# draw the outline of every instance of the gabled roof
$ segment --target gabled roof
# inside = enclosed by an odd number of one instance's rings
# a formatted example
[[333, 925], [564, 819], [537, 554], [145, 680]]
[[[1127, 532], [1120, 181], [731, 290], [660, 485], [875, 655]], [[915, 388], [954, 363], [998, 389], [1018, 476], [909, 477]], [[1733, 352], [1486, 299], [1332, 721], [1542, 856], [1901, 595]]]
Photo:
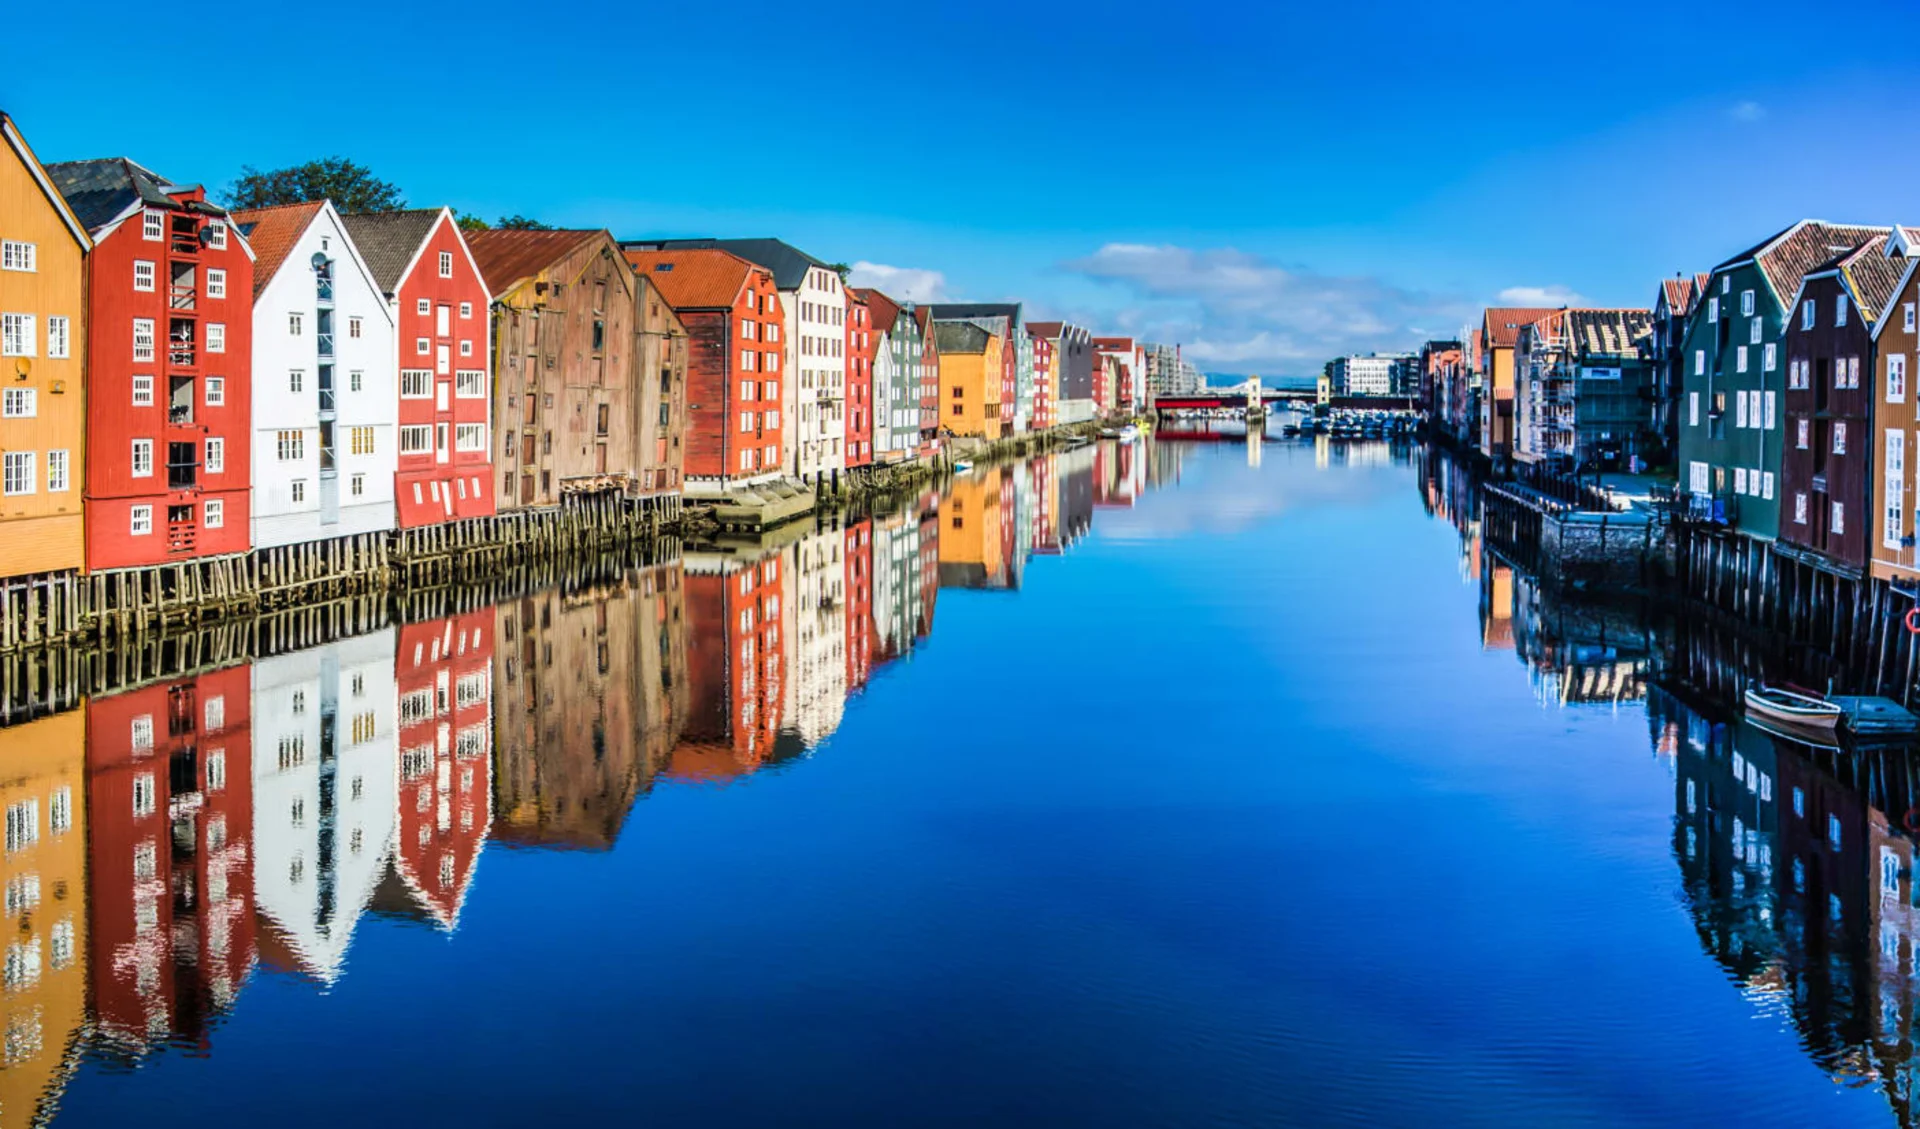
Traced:
[[1691, 277], [1676, 277], [1663, 280], [1661, 284], [1661, 296], [1667, 309], [1675, 316], [1684, 317], [1690, 312], [1693, 303], [1702, 289]]
[[1495, 307], [1485, 309], [1483, 321], [1483, 341], [1486, 346], [1492, 348], [1512, 347], [1517, 341], [1520, 329], [1527, 325], [1558, 312], [1558, 308]]
[[413, 209], [387, 212], [353, 214], [342, 217], [343, 223], [372, 272], [376, 283], [385, 294], [395, 294], [400, 281], [441, 218], [445, 209]]
[[270, 283], [307, 228], [324, 207], [323, 200], [232, 213], [232, 221], [255, 248], [254, 295], [257, 299]]
[[1870, 239], [1888, 234], [1891, 228], [1857, 225], [1839, 225], [1819, 220], [1802, 220], [1747, 251], [1715, 267], [1714, 273], [1752, 261], [1760, 271], [1777, 302], [1785, 304], [1796, 291], [1803, 276], [1821, 263]]
[[489, 291], [496, 295], [502, 294], [524, 280], [548, 268], [587, 241], [603, 234], [602, 230], [547, 230], [485, 229], [467, 233], [466, 237], [475, 262]]
[[54, 163], [46, 167], [47, 174], [64, 197], [79, 221], [95, 234], [138, 207], [177, 209], [182, 205], [164, 190], [169, 182], [124, 157]]
[[1060, 336], [1064, 323], [1057, 321], [1049, 321], [1047, 322], [1029, 322], [1026, 326], [1029, 335], [1037, 339], [1051, 339]]
[[83, 251], [91, 251], [92, 241], [87, 230], [41, 164], [10, 116], [0, 110], [0, 133], [40, 189], [50, 206], [54, 208]]
[[1652, 311], [1648, 309], [1599, 309], [1581, 308], [1557, 311], [1526, 326], [1520, 332], [1549, 337], [1564, 335], [1565, 348], [1576, 355], [1601, 355], [1631, 358], [1639, 356], [1644, 343], [1651, 333]]
[[1021, 303], [944, 303], [934, 304], [930, 307], [936, 320], [952, 320], [1000, 317], [1007, 319], [1010, 324], [1018, 325], [1021, 321]]
[[970, 354], [984, 354], [993, 335], [983, 327], [972, 321], [939, 320], [935, 322], [935, 339], [941, 353]]
[[795, 290], [801, 286], [810, 268], [834, 269], [830, 265], [774, 237], [741, 239], [691, 238], [686, 239], [621, 241], [622, 250], [647, 251], [703, 249], [724, 250], [766, 269], [772, 274], [777, 288], [781, 290]]
[[881, 291], [875, 288], [859, 288], [851, 291], [867, 303], [870, 309], [874, 326], [886, 330], [891, 330], [899, 317], [902, 306]]
[[748, 284], [756, 264], [728, 251], [714, 248], [661, 249], [627, 249], [622, 251], [638, 273], [654, 284], [668, 304], [676, 310], [705, 309], [730, 309]]
[[1799, 304], [1807, 281], [1818, 277], [1837, 276], [1852, 298], [1855, 306], [1867, 322], [1877, 321], [1899, 288], [1904, 264], [1887, 256], [1886, 247], [1890, 234], [1862, 241], [1857, 247], [1836, 255], [1808, 270], [1797, 285], [1789, 302], [1789, 307]]

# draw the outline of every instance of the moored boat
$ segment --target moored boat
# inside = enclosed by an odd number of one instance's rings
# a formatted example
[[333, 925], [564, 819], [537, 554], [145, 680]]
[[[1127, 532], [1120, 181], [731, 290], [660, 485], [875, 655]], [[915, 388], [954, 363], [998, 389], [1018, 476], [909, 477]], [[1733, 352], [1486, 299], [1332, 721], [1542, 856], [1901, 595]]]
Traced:
[[1836, 728], [1843, 715], [1842, 707], [1823, 697], [1810, 693], [1782, 687], [1761, 685], [1749, 687], [1743, 696], [1748, 717], [1799, 730], [1830, 731]]

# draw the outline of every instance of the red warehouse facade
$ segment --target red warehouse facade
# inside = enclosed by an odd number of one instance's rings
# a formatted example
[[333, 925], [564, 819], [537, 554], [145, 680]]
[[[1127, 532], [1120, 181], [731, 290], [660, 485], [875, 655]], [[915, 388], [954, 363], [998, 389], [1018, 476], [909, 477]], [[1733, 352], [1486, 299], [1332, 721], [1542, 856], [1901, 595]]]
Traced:
[[177, 186], [125, 158], [51, 164], [46, 171], [95, 241], [88, 272], [87, 452], [85, 493], [86, 561], [89, 571], [156, 565], [246, 552], [250, 547], [251, 388], [253, 253], [224, 210], [207, 202], [200, 186]]
[[396, 522], [402, 530], [494, 514], [495, 502], [490, 440], [492, 389], [489, 293], [450, 210], [442, 208], [344, 216], [348, 231], [394, 310], [399, 372], [398, 459], [395, 486]]
[[846, 291], [847, 313], [845, 320], [847, 369], [844, 459], [848, 469], [870, 465], [873, 459], [873, 369], [878, 347], [877, 336], [873, 331], [871, 311], [868, 302], [851, 289]]

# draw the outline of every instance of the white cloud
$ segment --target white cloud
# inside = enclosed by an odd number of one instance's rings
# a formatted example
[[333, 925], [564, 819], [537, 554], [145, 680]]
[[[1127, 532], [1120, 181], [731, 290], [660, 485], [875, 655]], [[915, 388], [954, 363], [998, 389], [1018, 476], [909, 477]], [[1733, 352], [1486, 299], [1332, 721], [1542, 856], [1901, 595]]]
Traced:
[[1499, 292], [1498, 299], [1502, 305], [1520, 307], [1543, 307], [1580, 306], [1588, 304], [1583, 296], [1566, 286], [1556, 284], [1545, 286], [1524, 286], [1510, 287]]
[[1188, 355], [1203, 366], [1281, 376], [1315, 375], [1329, 358], [1352, 352], [1413, 350], [1430, 337], [1452, 336], [1476, 312], [1459, 300], [1403, 289], [1376, 278], [1336, 276], [1286, 268], [1260, 257], [1233, 249], [1195, 249], [1177, 246], [1112, 243], [1086, 257], [1063, 264], [1067, 270], [1121, 289], [1131, 304], [1096, 323], [1101, 326], [1124, 325], [1147, 339], [1183, 345]]
[[1748, 123], [1757, 122], [1766, 117], [1767, 112], [1765, 107], [1755, 101], [1748, 100], [1737, 103], [1729, 109], [1729, 116], [1736, 122]]
[[898, 267], [864, 261], [853, 263], [848, 276], [848, 284], [855, 287], [879, 289], [895, 300], [919, 303], [940, 302], [946, 300], [946, 278], [942, 272], [933, 270]]

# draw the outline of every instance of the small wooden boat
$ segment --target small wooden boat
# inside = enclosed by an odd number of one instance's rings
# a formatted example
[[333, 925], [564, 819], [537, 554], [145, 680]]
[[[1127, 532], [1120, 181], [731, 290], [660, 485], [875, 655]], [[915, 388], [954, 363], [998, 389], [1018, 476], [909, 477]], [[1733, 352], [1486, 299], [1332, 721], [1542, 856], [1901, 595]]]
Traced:
[[957, 473], [965, 473], [972, 470], [974, 465], [970, 460], [962, 459], [953, 461], [952, 470]]
[[1835, 729], [1843, 714], [1842, 707], [1823, 697], [1793, 689], [1763, 685], [1748, 687], [1744, 697], [1746, 711], [1749, 717], [1800, 730], [1826, 731]]

